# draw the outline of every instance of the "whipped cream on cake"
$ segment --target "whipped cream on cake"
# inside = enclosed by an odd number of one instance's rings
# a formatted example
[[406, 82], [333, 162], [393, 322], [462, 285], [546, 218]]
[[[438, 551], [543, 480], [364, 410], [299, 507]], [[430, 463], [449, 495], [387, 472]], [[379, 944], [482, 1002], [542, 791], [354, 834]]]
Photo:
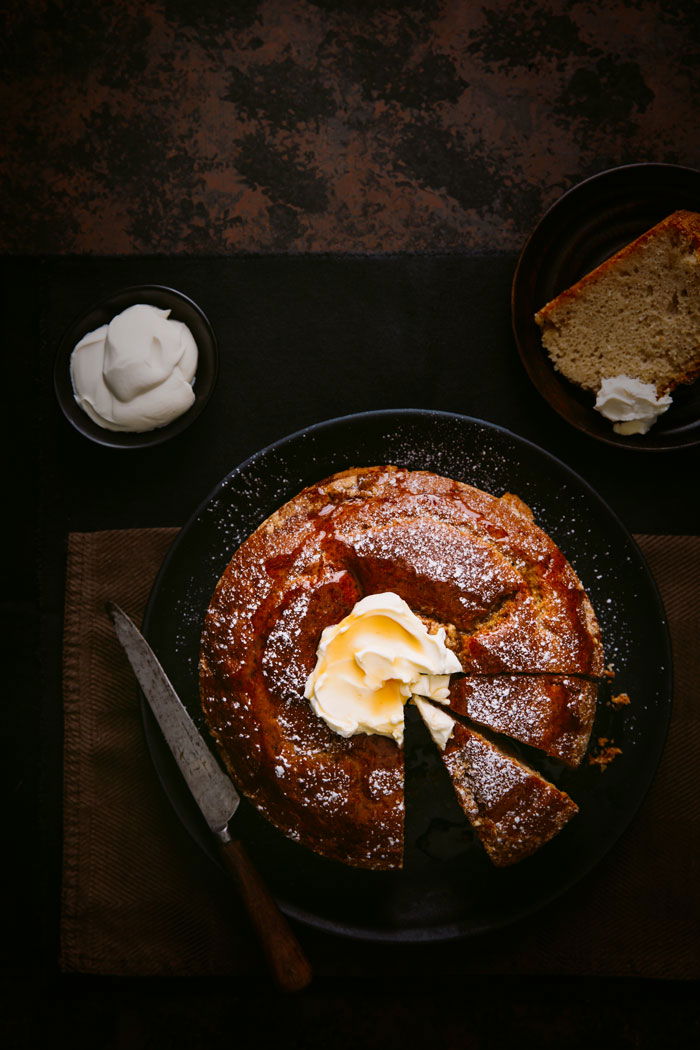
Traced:
[[433, 636], [402, 598], [392, 592], [369, 595], [359, 601], [342, 621], [323, 630], [318, 648], [316, 665], [306, 683], [305, 695], [314, 711], [335, 732], [344, 737], [362, 733], [392, 737], [402, 746], [404, 731], [404, 705], [412, 696], [427, 697], [442, 702], [447, 701], [450, 675], [462, 669], [458, 658], [445, 644], [445, 632], [442, 627]]
[[654, 383], [645, 383], [636, 378], [622, 374], [602, 379], [594, 408], [607, 419], [613, 422], [613, 430], [620, 435], [646, 434], [659, 416], [665, 412], [672, 403], [672, 398], [668, 395], [658, 396]]
[[435, 744], [443, 751], [454, 730], [455, 720], [443, 710], [437, 708], [427, 701], [415, 695], [412, 701], [418, 709], [424, 723], [428, 729]]

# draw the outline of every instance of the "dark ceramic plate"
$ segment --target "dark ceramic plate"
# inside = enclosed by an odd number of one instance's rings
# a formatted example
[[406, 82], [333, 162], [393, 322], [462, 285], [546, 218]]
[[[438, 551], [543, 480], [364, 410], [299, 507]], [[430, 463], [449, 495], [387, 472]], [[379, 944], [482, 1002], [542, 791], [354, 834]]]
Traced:
[[[233, 821], [284, 909], [292, 917], [339, 934], [389, 941], [428, 941], [476, 933], [504, 925], [539, 908], [574, 884], [604, 856], [628, 825], [648, 789], [664, 746], [671, 704], [671, 658], [666, 624], [656, 588], [635, 544], [617, 518], [588, 485], [563, 464], [531, 443], [495, 426], [459, 415], [415, 410], [397, 410], [349, 416], [313, 426], [259, 452], [229, 474], [181, 531], [156, 580], [145, 615], [145, 632], [198, 726], [203, 729], [198, 702], [197, 660], [202, 621], [213, 590], [233, 551], [268, 515], [305, 486], [349, 466], [389, 464], [433, 471], [499, 494], [510, 490], [524, 499], [573, 564], [588, 591], [601, 622], [608, 660], [619, 670], [614, 689], [628, 692], [634, 703], [620, 711], [601, 699], [596, 734], [612, 738], [623, 751], [604, 773], [592, 765], [571, 772], [542, 756], [534, 762], [576, 800], [581, 810], [560, 835], [531, 858], [511, 868], [496, 870], [487, 860], [456, 803], [440, 761], [420, 723], [411, 720], [407, 730], [406, 864], [402, 872], [378, 873], [354, 869], [324, 859], [283, 837], [244, 801]], [[144, 720], [149, 749], [165, 789], [184, 825], [209, 856], [215, 857], [209, 833], [144, 702]]]
[[613, 432], [612, 424], [593, 409], [594, 396], [573, 385], [554, 369], [543, 347], [533, 313], [605, 260], [676, 209], [700, 210], [700, 171], [671, 165], [649, 163], [619, 167], [597, 175], [572, 188], [547, 212], [526, 243], [517, 265], [512, 286], [512, 320], [514, 335], [524, 365], [534, 385], [556, 411], [571, 424], [591, 436], [613, 445], [640, 450], [662, 450], [700, 444], [700, 382], [675, 389], [672, 406], [645, 435], [624, 437]]
[[[139, 285], [120, 290], [92, 307], [72, 323], [65, 333], [59, 345], [54, 368], [54, 385], [58, 401], [65, 416], [75, 429], [95, 443], [111, 448], [143, 448], [160, 444], [182, 432], [197, 418], [207, 403], [215, 384], [218, 371], [218, 352], [216, 339], [206, 316], [194, 302], [178, 291], [160, 285]], [[75, 401], [70, 374], [70, 358], [74, 347], [84, 335], [109, 322], [120, 312], [137, 303], [142, 303], [171, 311], [171, 318], [187, 324], [198, 347], [198, 362], [194, 385], [195, 400], [187, 411], [165, 426], [145, 432], [117, 432], [104, 429], [94, 422]]]

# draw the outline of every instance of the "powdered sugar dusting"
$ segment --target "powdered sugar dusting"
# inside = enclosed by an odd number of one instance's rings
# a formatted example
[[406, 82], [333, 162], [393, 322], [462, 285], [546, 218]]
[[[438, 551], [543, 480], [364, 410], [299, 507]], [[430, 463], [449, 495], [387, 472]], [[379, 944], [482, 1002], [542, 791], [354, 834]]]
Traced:
[[443, 760], [451, 776], [462, 806], [494, 863], [502, 867], [530, 854], [560, 830], [577, 809], [568, 797], [534, 771], [524, 766], [478, 734], [458, 726], [443, 755]]
[[[199, 631], [211, 593], [233, 550], [268, 514], [308, 483], [367, 459], [360, 451], [365, 441], [375, 452], [370, 459], [434, 472], [460, 480], [497, 495], [515, 490], [534, 511], [536, 520], [555, 539], [574, 566], [592, 600], [601, 626], [606, 648], [605, 663], [613, 663], [618, 674], [617, 690], [626, 688], [625, 671], [638, 659], [639, 639], [629, 615], [630, 580], [639, 579], [639, 605], [648, 609], [649, 600], [646, 580], [639, 576], [634, 550], [620, 557], [620, 542], [591, 501], [591, 497], [554, 464], [550, 490], [557, 498], [548, 498], [541, 483], [542, 468], [533, 466], [536, 456], [504, 434], [481, 424], [445, 417], [424, 417], [418, 413], [398, 419], [377, 417], [375, 421], [342, 424], [351, 434], [340, 445], [327, 439], [340, 424], [310, 432], [283, 446], [267, 451], [227, 479], [191, 527], [174, 560], [182, 579], [170, 608], [178, 618], [173, 643], [177, 666], [172, 674], [181, 695], [196, 695]], [[633, 695], [632, 705], [614, 717], [624, 720], [633, 738], [636, 715], [644, 706], [661, 702], [655, 680], [643, 694]], [[282, 661], [286, 642], [281, 634], [275, 645]], [[296, 673], [283, 683], [286, 690], [295, 687]], [[332, 507], [319, 517], [332, 515]], [[231, 691], [231, 702], [239, 702]]]
[[490, 729], [542, 750], [552, 756], [572, 765], [579, 764], [588, 744], [596, 708], [597, 683], [561, 676], [502, 676], [465, 678], [453, 683], [450, 701], [453, 710]]

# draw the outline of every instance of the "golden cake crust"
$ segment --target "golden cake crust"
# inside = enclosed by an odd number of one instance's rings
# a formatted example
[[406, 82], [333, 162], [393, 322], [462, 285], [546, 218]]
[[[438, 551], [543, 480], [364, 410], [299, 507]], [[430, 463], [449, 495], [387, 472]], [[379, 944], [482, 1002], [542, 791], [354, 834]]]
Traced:
[[391, 591], [400, 595], [432, 632], [442, 626], [465, 671], [600, 675], [603, 648], [593, 610], [575, 573], [551, 539], [533, 523], [528, 509], [514, 496], [498, 497], [428, 472], [381, 466], [347, 470], [309, 487], [267, 519], [236, 551], [217, 586], [205, 618], [200, 659], [200, 692], [207, 723], [240, 790], [284, 833], [326, 856], [361, 867], [399, 868], [403, 850], [403, 753], [391, 738], [361, 735], [342, 739], [317, 717], [303, 696], [323, 627], [339, 622], [365, 594]]
[[671, 230], [688, 242], [693, 251], [700, 254], [700, 213], [679, 209], [629, 243], [547, 303], [535, 314], [538, 325], [543, 322], [557, 305], [579, 297], [589, 285], [597, 283], [606, 274], [631, 258], [636, 257], [645, 246], [659, 236], [662, 231]]

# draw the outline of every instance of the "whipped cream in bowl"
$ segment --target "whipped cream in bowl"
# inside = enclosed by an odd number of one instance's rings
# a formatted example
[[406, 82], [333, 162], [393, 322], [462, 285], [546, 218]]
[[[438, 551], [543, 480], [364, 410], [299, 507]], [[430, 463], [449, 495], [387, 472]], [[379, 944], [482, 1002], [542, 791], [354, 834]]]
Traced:
[[161, 443], [180, 433], [198, 417], [213, 391], [218, 370], [218, 350], [214, 333], [203, 311], [185, 295], [173, 289], [156, 285], [144, 285], [123, 289], [96, 305], [72, 324], [61, 339], [54, 369], [54, 385], [61, 409], [72, 426], [84, 436], [103, 446], [142, 448]]

